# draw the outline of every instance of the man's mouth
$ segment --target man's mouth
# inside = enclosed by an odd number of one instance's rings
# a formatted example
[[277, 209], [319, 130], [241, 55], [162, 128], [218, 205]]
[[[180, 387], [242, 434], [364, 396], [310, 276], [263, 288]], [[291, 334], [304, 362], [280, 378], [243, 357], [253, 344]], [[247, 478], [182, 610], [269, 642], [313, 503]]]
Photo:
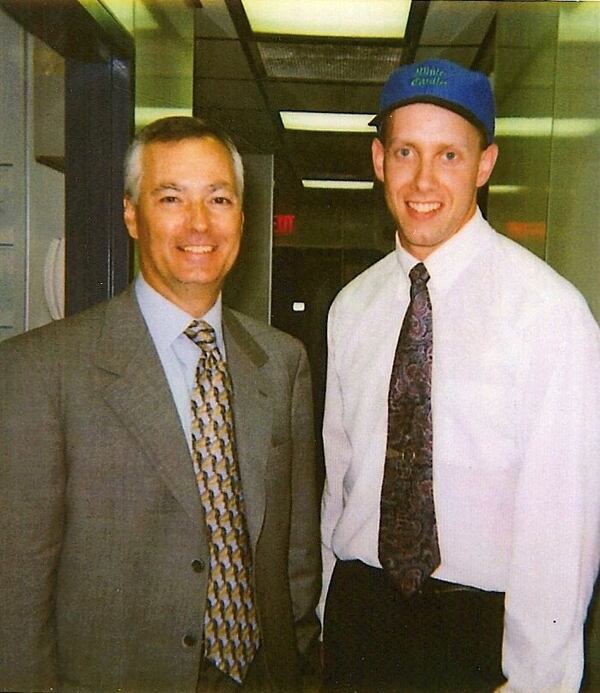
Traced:
[[427, 213], [435, 211], [441, 207], [441, 202], [422, 202], [408, 201], [407, 206], [419, 213]]
[[182, 248], [185, 252], [195, 254], [206, 254], [214, 251], [216, 246], [212, 245], [187, 245]]

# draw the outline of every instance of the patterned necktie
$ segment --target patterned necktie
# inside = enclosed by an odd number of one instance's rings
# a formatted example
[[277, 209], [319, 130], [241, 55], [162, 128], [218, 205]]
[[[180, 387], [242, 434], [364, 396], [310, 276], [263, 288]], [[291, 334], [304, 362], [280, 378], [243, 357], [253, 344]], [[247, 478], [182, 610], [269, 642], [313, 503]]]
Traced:
[[231, 383], [228, 371], [216, 345], [214, 329], [205, 321], [194, 321], [184, 333], [201, 348], [192, 397], [192, 437], [194, 468], [209, 534], [210, 565], [207, 601], [204, 620], [205, 658], [240, 684], [259, 647], [259, 633], [252, 586], [252, 566], [250, 544], [246, 525], [243, 496], [239, 472], [235, 457], [233, 421], [230, 402]]
[[432, 426], [431, 403], [432, 335], [432, 310], [427, 284], [429, 275], [424, 265], [420, 262], [410, 271], [411, 287], [410, 292], [411, 300], [403, 322], [395, 354], [390, 384], [388, 404], [388, 436], [381, 498], [379, 538], [379, 560], [396, 586], [406, 598], [416, 593], [440, 562], [432, 483]]

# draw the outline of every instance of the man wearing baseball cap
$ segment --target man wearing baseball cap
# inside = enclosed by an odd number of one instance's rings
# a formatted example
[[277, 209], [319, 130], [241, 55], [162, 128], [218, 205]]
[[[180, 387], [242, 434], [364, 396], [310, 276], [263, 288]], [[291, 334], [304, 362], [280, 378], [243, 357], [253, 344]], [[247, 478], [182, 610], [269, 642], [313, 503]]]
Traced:
[[331, 306], [328, 329], [329, 351], [324, 433], [327, 475], [322, 508], [323, 592], [321, 601], [327, 690], [365, 691], [578, 691], [583, 671], [583, 627], [598, 568], [600, 542], [600, 332], [581, 294], [545, 263], [491, 228], [477, 207], [477, 190], [487, 183], [499, 152], [494, 140], [495, 103], [487, 76], [443, 60], [430, 60], [397, 68], [383, 88], [372, 149], [374, 169], [397, 227], [397, 248], [345, 287]]

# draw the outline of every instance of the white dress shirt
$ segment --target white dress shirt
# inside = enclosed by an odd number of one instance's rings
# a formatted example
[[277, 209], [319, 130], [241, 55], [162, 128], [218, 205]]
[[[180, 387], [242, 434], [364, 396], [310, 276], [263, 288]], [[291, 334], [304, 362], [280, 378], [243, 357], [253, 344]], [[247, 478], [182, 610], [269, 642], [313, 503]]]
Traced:
[[[195, 318], [168, 300], [149, 285], [140, 273], [136, 278], [135, 285], [136, 298], [163, 367], [188, 445], [191, 451], [191, 394], [195, 381], [196, 368], [200, 354], [200, 348], [183, 333]], [[217, 347], [225, 359], [225, 350], [222, 327], [222, 302], [220, 294], [217, 301], [201, 319], [210, 324], [215, 331]]]
[[[432, 391], [434, 495], [441, 556], [435, 578], [506, 593], [503, 662], [507, 691], [578, 691], [583, 665], [583, 625], [598, 566], [600, 549], [600, 338], [598, 327], [581, 295], [543, 261], [494, 231], [478, 211], [463, 229], [426, 258], [433, 313], [433, 358]], [[321, 615], [336, 557], [381, 567], [377, 556], [380, 500], [387, 434], [387, 399], [394, 352], [409, 297], [408, 272], [418, 261], [399, 247], [344, 288], [331, 307], [328, 329], [329, 356], [324, 431], [327, 478], [322, 503], [322, 531], [324, 575]]]

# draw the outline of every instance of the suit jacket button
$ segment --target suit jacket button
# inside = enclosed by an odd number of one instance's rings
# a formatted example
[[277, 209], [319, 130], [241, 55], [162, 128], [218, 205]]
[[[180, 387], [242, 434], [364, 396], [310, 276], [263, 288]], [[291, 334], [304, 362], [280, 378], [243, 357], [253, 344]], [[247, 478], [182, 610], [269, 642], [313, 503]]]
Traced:
[[182, 644], [185, 648], [191, 648], [195, 646], [197, 642], [197, 638], [192, 634], [185, 634], [182, 638], [181, 640]]
[[201, 573], [205, 568], [205, 563], [203, 560], [199, 559], [195, 559], [191, 562], [191, 566], [195, 573]]

